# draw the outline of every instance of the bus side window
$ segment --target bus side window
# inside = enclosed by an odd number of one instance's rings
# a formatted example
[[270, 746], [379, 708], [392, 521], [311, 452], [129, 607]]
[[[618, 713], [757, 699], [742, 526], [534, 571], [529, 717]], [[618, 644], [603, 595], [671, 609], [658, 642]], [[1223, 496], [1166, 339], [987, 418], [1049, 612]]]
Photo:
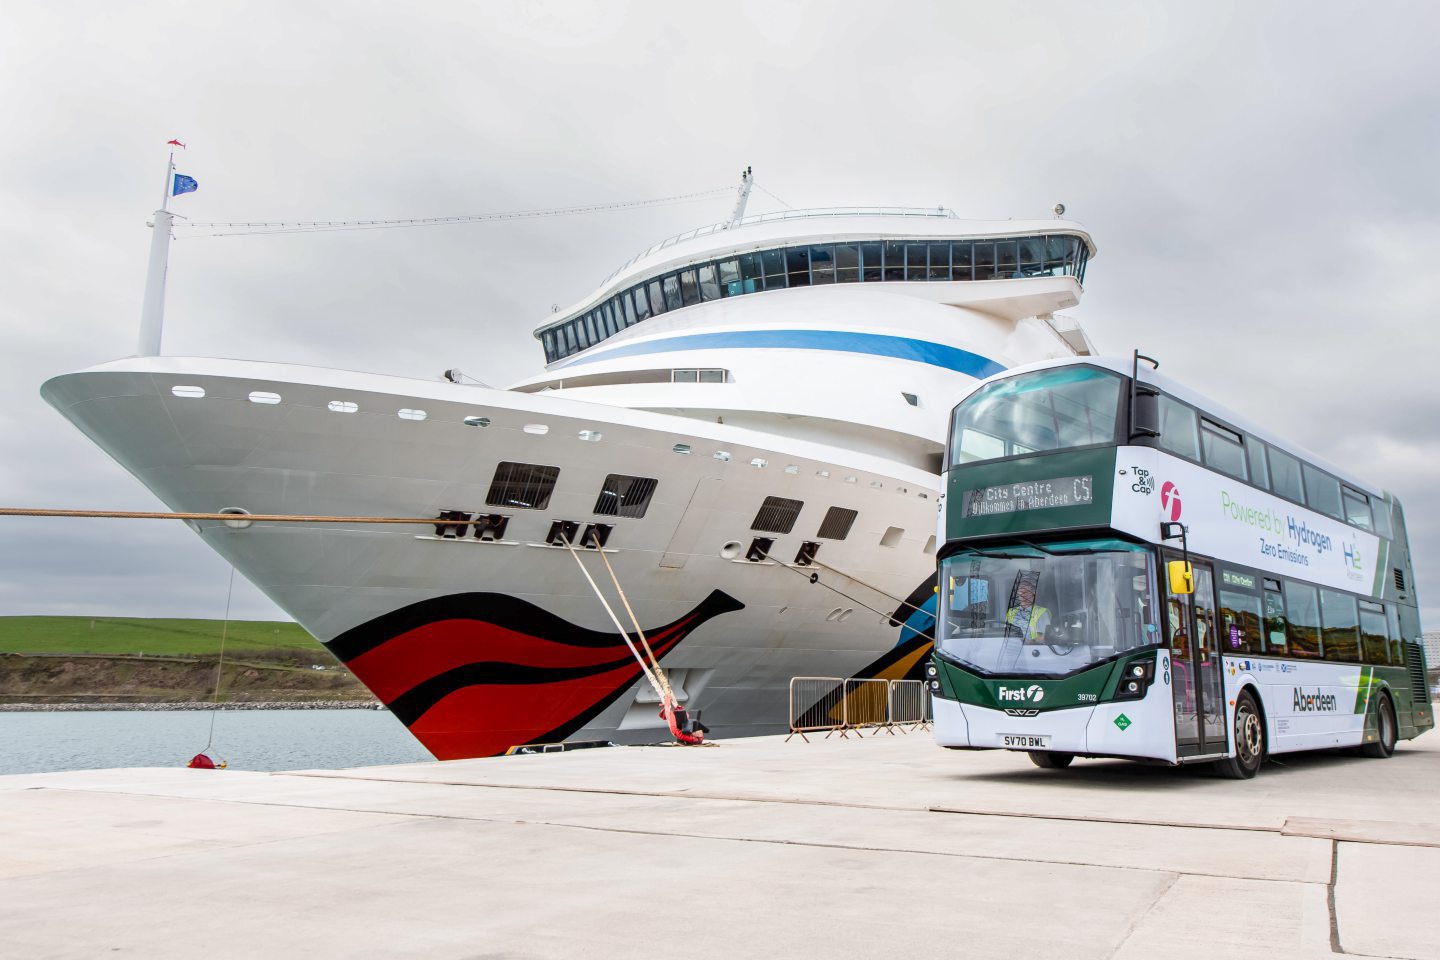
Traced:
[[1265, 652], [1287, 652], [1287, 627], [1283, 597], [1280, 591], [1280, 585], [1278, 581], [1266, 578], [1264, 594], [1265, 624]]
[[1359, 623], [1355, 597], [1323, 588], [1320, 592], [1323, 627], [1323, 647], [1325, 660], [1344, 662], [1360, 662]]
[[1359, 619], [1364, 663], [1385, 665], [1390, 663], [1390, 652], [1385, 609], [1382, 605], [1364, 600], [1359, 600]]
[[1287, 633], [1292, 656], [1318, 658], [1322, 655], [1318, 595], [1317, 587], [1285, 579], [1284, 584], [1285, 605], [1287, 613]]
[[1222, 588], [1220, 592], [1221, 632], [1219, 643], [1221, 651], [1225, 653], [1239, 652], [1252, 653], [1261, 653], [1261, 602], [1258, 596], [1245, 592]]
[[1346, 522], [1370, 532], [1373, 528], [1370, 500], [1366, 495], [1354, 490], [1347, 486], [1342, 485], [1342, 496]]
[[1269, 463], [1273, 492], [1299, 503], [1305, 503], [1304, 490], [1302, 483], [1300, 463], [1297, 459], [1273, 447], [1268, 447]]
[[1198, 462], [1200, 457], [1197, 416], [1194, 410], [1162, 393], [1158, 398], [1158, 407], [1161, 435], [1158, 442], [1161, 449]]
[[1404, 663], [1403, 641], [1398, 618], [1398, 608], [1394, 605], [1389, 603], [1386, 607], [1386, 614], [1390, 647], [1390, 660], [1392, 664], [1399, 665]]
[[1388, 539], [1394, 539], [1394, 531], [1391, 520], [1390, 505], [1386, 499], [1372, 501], [1374, 526], [1375, 535]]
[[1269, 489], [1270, 483], [1264, 443], [1256, 437], [1247, 435], [1244, 440], [1247, 457], [1249, 464], [1251, 482], [1264, 489]]

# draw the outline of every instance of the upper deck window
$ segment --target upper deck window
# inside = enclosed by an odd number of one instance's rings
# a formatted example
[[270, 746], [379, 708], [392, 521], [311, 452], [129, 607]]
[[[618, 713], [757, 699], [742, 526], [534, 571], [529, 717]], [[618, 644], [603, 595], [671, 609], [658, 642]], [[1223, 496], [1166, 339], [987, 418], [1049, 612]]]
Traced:
[[1001, 239], [877, 241], [782, 247], [691, 264], [658, 277], [652, 277], [618, 293], [603, 304], [540, 333], [548, 362], [552, 363], [599, 343], [629, 326], [661, 314], [708, 301], [770, 290], [825, 284], [1012, 279], [1045, 276], [1072, 276], [1082, 281], [1088, 246], [1076, 235], [1049, 235]]
[[951, 446], [954, 465], [1036, 452], [1044, 452], [1115, 442], [1123, 379], [1114, 373], [1087, 366], [1066, 366], [1024, 374], [987, 384], [961, 403], [955, 413]]

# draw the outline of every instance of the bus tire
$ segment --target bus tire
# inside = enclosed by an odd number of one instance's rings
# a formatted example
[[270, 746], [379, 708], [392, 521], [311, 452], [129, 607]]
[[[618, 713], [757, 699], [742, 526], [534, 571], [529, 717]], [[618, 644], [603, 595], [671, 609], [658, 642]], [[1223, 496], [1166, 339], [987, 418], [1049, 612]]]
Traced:
[[1382, 692], [1378, 699], [1376, 710], [1376, 719], [1379, 735], [1376, 741], [1363, 744], [1359, 749], [1364, 757], [1383, 759], [1392, 756], [1395, 750], [1397, 739], [1397, 728], [1394, 708], [1388, 693]]
[[1265, 725], [1254, 696], [1249, 690], [1243, 690], [1237, 699], [1234, 718], [1235, 748], [1231, 756], [1216, 762], [1216, 769], [1223, 776], [1230, 779], [1249, 779], [1255, 776], [1264, 760], [1265, 752]]
[[1045, 769], [1062, 769], [1068, 767], [1074, 759], [1073, 754], [1044, 751], [1028, 751], [1029, 758], [1035, 766]]

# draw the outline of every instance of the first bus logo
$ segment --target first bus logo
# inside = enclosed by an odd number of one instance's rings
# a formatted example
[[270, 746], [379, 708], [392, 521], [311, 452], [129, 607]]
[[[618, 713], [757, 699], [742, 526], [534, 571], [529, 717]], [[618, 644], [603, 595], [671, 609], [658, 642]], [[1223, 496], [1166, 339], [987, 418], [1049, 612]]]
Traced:
[[1163, 513], [1167, 514], [1171, 522], [1178, 522], [1181, 517], [1182, 506], [1178, 487], [1171, 481], [1166, 481], [1163, 485], [1160, 492], [1160, 503]]

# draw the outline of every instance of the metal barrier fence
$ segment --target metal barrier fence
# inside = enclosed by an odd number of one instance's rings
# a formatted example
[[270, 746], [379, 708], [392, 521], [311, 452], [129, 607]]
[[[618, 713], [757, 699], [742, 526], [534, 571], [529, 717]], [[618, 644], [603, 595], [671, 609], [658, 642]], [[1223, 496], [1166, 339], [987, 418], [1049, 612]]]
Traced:
[[789, 691], [789, 738], [798, 735], [808, 742], [807, 733], [826, 731], [826, 737], [838, 733], [844, 739], [851, 731], [862, 737], [865, 731], [894, 733], [897, 728], [904, 732], [930, 725], [930, 693], [923, 681], [822, 677], [796, 677], [791, 679]]

